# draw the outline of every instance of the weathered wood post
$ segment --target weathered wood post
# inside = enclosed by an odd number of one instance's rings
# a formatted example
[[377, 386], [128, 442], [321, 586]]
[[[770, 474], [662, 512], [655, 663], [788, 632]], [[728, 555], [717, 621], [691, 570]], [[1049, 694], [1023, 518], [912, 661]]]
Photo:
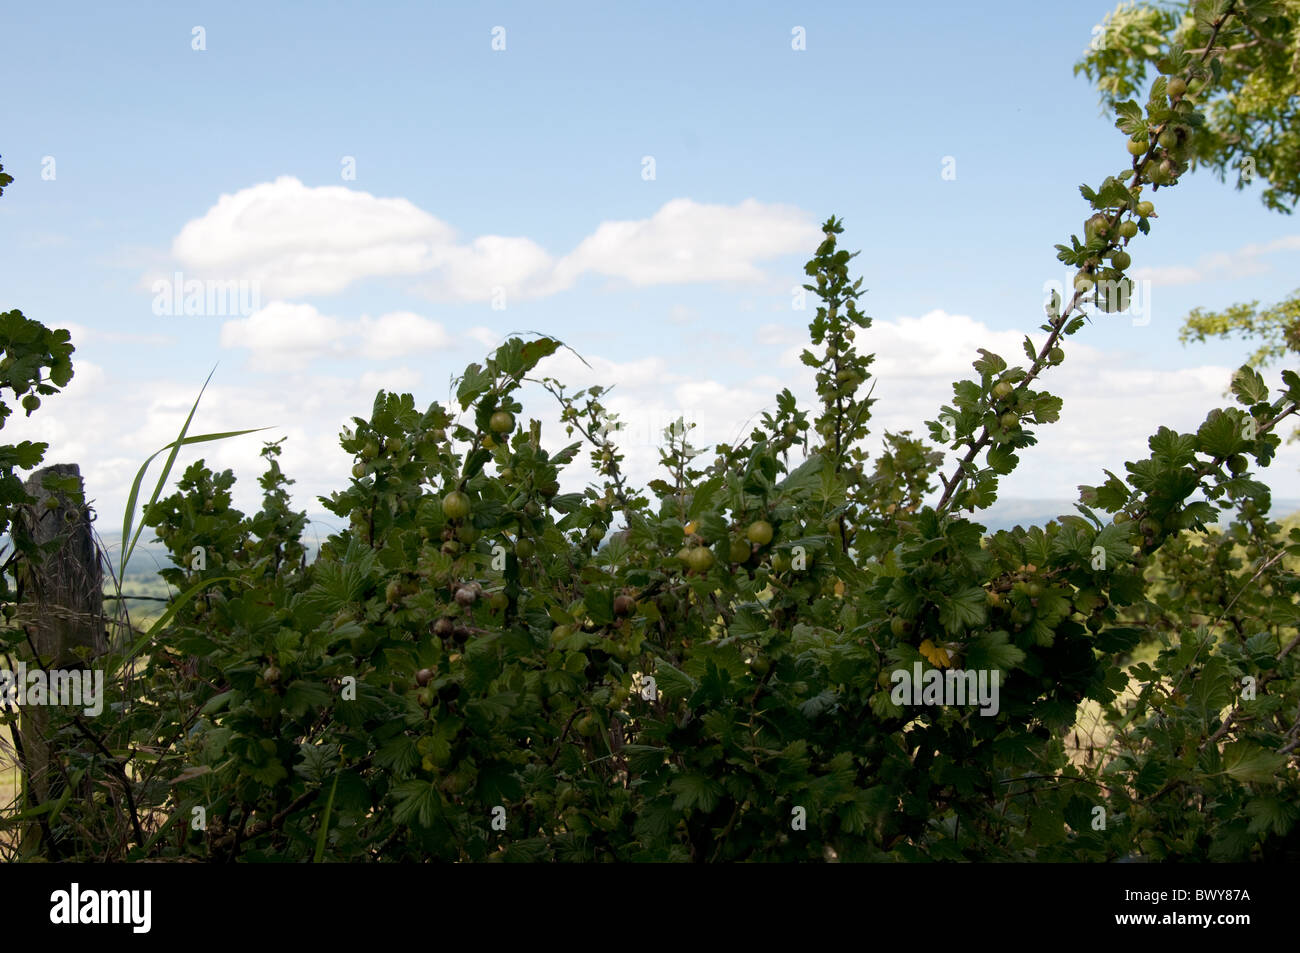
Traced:
[[[83, 484], [77, 464], [56, 464], [32, 473], [24, 488], [35, 501], [20, 508], [13, 530], [44, 551], [39, 560], [19, 560], [17, 575], [18, 617], [29, 639], [21, 660], [48, 673], [89, 668], [95, 659], [107, 652], [107, 632], [103, 610], [102, 571], [87, 509], [80, 501]], [[58, 769], [60, 755], [51, 733], [50, 708], [44, 705], [29, 705], [21, 709], [19, 734], [25, 773], [23, 780], [26, 805], [31, 808], [58, 794], [62, 784]], [[38, 847], [44, 824], [43, 820], [23, 830], [23, 852]], [[48, 489], [43, 484], [52, 478], [65, 486]], [[69, 484], [76, 486], [76, 498], [66, 491]]]

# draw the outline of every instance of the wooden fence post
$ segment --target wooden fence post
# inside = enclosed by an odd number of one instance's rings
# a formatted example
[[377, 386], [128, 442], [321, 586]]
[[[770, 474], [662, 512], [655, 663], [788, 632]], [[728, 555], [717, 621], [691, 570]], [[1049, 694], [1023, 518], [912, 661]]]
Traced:
[[[35, 501], [20, 508], [14, 529], [40, 548], [51, 547], [38, 562], [20, 561], [17, 576], [18, 617], [27, 632], [28, 648], [23, 660], [50, 673], [55, 670], [86, 669], [109, 648], [103, 608], [102, 571], [87, 508], [61, 490], [48, 490], [42, 485], [48, 477], [75, 481], [79, 491], [84, 485], [77, 464], [56, 464], [32, 473], [24, 488]], [[58, 768], [60, 755], [50, 731], [50, 709], [44, 705], [22, 707], [19, 733], [25, 776], [23, 780], [27, 808], [44, 803], [63, 786]], [[42, 835], [49, 834], [43, 819], [23, 830], [23, 853], [38, 849]]]

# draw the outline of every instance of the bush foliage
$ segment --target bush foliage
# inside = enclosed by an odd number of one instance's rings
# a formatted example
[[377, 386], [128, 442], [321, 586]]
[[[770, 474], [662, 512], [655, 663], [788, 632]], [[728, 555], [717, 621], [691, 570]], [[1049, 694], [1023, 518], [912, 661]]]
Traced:
[[[663, 475], [641, 490], [629, 485], [602, 387], [573, 391], [535, 370], [562, 342], [513, 338], [461, 376], [452, 407], [384, 392], [340, 439], [355, 461], [351, 483], [322, 502], [348, 524], [309, 561], [274, 443], [266, 445], [261, 509], [250, 517], [231, 507], [233, 475], [196, 463], [141, 515], [177, 561], [164, 575], [186, 595], [150, 633], [125, 636], [101, 663], [111, 674], [106, 714], [90, 723], [65, 713], [68, 785], [89, 777], [94, 794], [43, 807], [57, 856], [88, 859], [397, 860], [1238, 860], [1294, 855], [1297, 847], [1297, 561], [1300, 533], [1268, 520], [1269, 490], [1256, 476], [1275, 456], [1278, 425], [1298, 410], [1300, 376], [1285, 370], [1279, 394], [1248, 366], [1233, 381], [1234, 405], [1211, 410], [1193, 434], [1159, 427], [1145, 457], [1082, 487], [1077, 511], [1042, 526], [989, 533], [977, 518], [1062, 406], [1046, 385], [1090, 304], [1121, 310], [1130, 240], [1155, 218], [1142, 187], [1175, 184], [1203, 121], [1189, 89], [1214, 82], [1216, 37], [1254, 7], [1233, 4], [1203, 23], [1196, 52], [1172, 49], [1146, 103], [1117, 103], [1118, 125], [1135, 145], [1130, 166], [1083, 192], [1093, 216], [1058, 252], [1080, 274], [1070, 301], [1053, 301], [1039, 341], [1026, 337], [1023, 360], [984, 350], [922, 434], [888, 433], [874, 458], [864, 449], [872, 417], [870, 331], [835, 217], [805, 271], [818, 303], [803, 361], [815, 371], [818, 405], [803, 409], [787, 389], [744, 441], [702, 452], [681, 422], [664, 434]], [[898, 704], [890, 673], [918, 668], [998, 673], [999, 708]], [[538, 420], [520, 421], [522, 386], [550, 391], [571, 444], [548, 453]], [[560, 492], [564, 469], [588, 452], [598, 480], [580, 492]]]

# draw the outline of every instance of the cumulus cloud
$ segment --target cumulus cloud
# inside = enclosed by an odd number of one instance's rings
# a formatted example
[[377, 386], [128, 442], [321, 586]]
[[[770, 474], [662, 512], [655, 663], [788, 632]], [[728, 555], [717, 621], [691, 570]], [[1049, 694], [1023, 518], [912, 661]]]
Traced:
[[1264, 257], [1279, 252], [1300, 250], [1300, 235], [1282, 237], [1265, 243], [1252, 243], [1234, 251], [1212, 253], [1201, 256], [1194, 266], [1181, 265], [1132, 269], [1131, 277], [1140, 280], [1151, 280], [1154, 284], [1181, 285], [1218, 280], [1228, 280], [1268, 273], [1273, 267]]
[[321, 314], [313, 305], [273, 302], [247, 318], [228, 321], [222, 326], [220, 340], [223, 347], [250, 351], [250, 366], [256, 370], [301, 369], [315, 359], [359, 354], [367, 359], [382, 360], [403, 356], [415, 352], [439, 350], [452, 346], [452, 339], [441, 324], [411, 312], [404, 311], [385, 314], [373, 319], [366, 315], [353, 322]]
[[220, 340], [222, 347], [247, 349], [251, 352], [253, 366], [258, 369], [273, 369], [286, 365], [300, 367], [317, 357], [344, 354], [344, 338], [350, 334], [347, 322], [322, 314], [312, 305], [274, 302], [246, 318], [228, 321], [222, 326]]
[[766, 205], [749, 198], [735, 207], [697, 203], [687, 199], [675, 199], [665, 204], [654, 216], [644, 220], [604, 222], [556, 266], [557, 279], [564, 285], [588, 272], [618, 278], [637, 286], [705, 281], [754, 281], [763, 277], [756, 262], [789, 253], [807, 250], [818, 242], [822, 232], [801, 210], [790, 206]]
[[489, 328], [481, 326], [477, 326], [469, 329], [465, 335], [486, 349], [494, 349], [502, 343], [503, 337], [493, 330]]
[[441, 324], [408, 311], [384, 314], [375, 320], [363, 316], [355, 330], [361, 340], [361, 354], [372, 359], [387, 359], [401, 356], [414, 351], [425, 351], [447, 348], [451, 343], [451, 338]]
[[435, 249], [450, 244], [455, 233], [449, 226], [401, 198], [381, 198], [340, 186], [307, 187], [296, 178], [286, 176], [223, 196], [201, 217], [187, 223], [173, 241], [172, 255], [182, 266], [203, 277], [242, 278], [260, 282], [264, 295], [279, 297], [335, 293], [364, 277], [411, 274], [426, 270], [433, 262]]
[[[746, 200], [734, 206], [695, 203], [688, 199], [673, 199], [647, 219], [603, 222], [570, 253], [557, 259], [529, 237], [485, 235], [462, 241], [448, 224], [402, 198], [382, 198], [340, 186], [309, 187], [288, 176], [222, 196], [207, 212], [183, 225], [170, 250], [187, 278], [254, 281], [263, 299], [336, 294], [361, 279], [419, 275], [422, 289], [436, 299], [483, 302], [497, 297], [536, 298], [564, 291], [586, 275], [598, 275], [640, 286], [710, 281], [760, 281], [760, 263], [775, 256], [806, 251], [820, 239], [820, 229], [798, 208]], [[161, 275], [146, 277], [148, 287]]]

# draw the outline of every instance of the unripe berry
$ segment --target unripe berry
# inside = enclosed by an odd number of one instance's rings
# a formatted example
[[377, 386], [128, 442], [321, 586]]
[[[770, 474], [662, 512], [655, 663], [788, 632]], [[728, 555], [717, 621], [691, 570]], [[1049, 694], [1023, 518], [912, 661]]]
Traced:
[[1099, 236], [1104, 234], [1107, 229], [1109, 223], [1105, 215], [1098, 213], [1090, 217], [1085, 223], [1085, 234], [1086, 240], [1091, 241]]
[[704, 573], [714, 564], [714, 557], [712, 551], [706, 547], [700, 546], [687, 550], [686, 561], [689, 568], [697, 573]]
[[444, 514], [448, 519], [456, 520], [465, 519], [471, 512], [471, 502], [468, 496], [460, 490], [453, 490], [442, 499], [442, 507]]

